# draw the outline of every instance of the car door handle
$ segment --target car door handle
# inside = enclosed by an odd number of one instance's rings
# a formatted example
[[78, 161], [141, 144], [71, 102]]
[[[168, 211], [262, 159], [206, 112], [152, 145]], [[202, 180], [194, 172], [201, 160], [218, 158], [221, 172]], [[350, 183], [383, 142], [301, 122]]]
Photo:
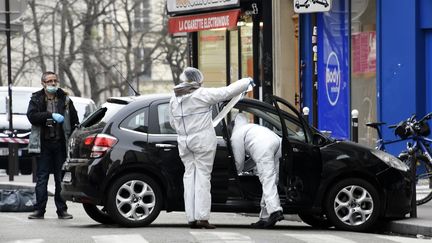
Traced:
[[156, 144], [155, 146], [159, 148], [175, 148], [176, 146], [177, 145], [169, 144]]
[[292, 148], [293, 152], [300, 152], [300, 149], [295, 147]]

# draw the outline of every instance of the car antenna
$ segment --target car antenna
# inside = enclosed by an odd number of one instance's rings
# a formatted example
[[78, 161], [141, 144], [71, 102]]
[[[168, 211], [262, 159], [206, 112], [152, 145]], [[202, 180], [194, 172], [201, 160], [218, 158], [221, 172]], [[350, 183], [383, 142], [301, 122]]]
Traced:
[[113, 68], [114, 66], [114, 68], [127, 83], [132, 90], [134, 91], [135, 95], [135, 96], [139, 96], [140, 94], [140, 93], [136, 91], [129, 81], [125, 78], [121, 72], [117, 69], [116, 64], [112, 65]]

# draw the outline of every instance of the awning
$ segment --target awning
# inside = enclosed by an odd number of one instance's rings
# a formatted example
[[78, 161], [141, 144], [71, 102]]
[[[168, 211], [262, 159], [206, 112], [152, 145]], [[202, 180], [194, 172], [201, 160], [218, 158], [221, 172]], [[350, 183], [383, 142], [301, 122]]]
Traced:
[[220, 28], [234, 28], [237, 26], [237, 22], [240, 12], [239, 8], [234, 10], [224, 11], [202, 14], [173, 17], [169, 17], [168, 27], [169, 33], [173, 34], [175, 33], [190, 32], [194, 32], [204, 30]]

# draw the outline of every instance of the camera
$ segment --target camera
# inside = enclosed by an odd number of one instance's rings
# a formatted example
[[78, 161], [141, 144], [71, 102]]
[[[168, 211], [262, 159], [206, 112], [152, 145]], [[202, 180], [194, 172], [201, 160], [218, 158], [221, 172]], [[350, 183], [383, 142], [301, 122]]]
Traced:
[[55, 138], [56, 134], [55, 129], [55, 123], [56, 123], [53, 119], [49, 118], [46, 121], [46, 127], [48, 127], [48, 132], [49, 130], [48, 134], [50, 139]]
[[53, 127], [55, 123], [55, 121], [53, 119], [49, 118], [46, 120], [46, 122], [45, 126], [49, 127]]

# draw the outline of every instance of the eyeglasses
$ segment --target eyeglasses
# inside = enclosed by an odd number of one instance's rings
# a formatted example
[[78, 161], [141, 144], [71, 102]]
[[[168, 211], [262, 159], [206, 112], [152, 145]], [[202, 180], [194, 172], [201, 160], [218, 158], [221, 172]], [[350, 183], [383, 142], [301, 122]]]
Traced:
[[49, 83], [55, 84], [59, 81], [56, 79], [50, 79], [52, 80], [47, 80], [43, 82], [46, 84], [51, 84]]

